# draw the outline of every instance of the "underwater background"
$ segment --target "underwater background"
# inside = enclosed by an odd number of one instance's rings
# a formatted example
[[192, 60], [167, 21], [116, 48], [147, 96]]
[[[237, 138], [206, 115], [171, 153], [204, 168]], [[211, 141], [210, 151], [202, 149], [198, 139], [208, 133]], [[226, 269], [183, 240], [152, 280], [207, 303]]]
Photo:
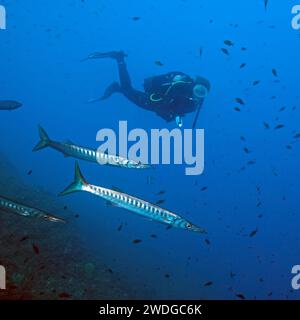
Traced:
[[[299, 136], [299, 47], [299, 32], [291, 28], [291, 9], [295, 1], [269, 1], [266, 9], [263, 0], [245, 1], [172, 0], [156, 1], [67, 0], [63, 1], [1, 0], [7, 11], [7, 30], [0, 30], [0, 100], [13, 99], [23, 102], [23, 107], [14, 111], [0, 111], [0, 195], [41, 208], [67, 219], [69, 224], [61, 225], [16, 216], [0, 211], [0, 264], [7, 267], [8, 290], [0, 292], [0, 299], [240, 299], [298, 299], [300, 293], [291, 288], [291, 267], [300, 263], [299, 248]], [[120, 95], [96, 104], [86, 104], [87, 100], [101, 95], [108, 84], [118, 79], [116, 63], [108, 59], [79, 63], [92, 51], [124, 50], [128, 55], [127, 62], [134, 86], [141, 90], [144, 78], [176, 70], [195, 76], [200, 75], [210, 79], [212, 88], [199, 117], [198, 128], [205, 128], [205, 170], [201, 176], [185, 176], [184, 165], [157, 165], [154, 170], [129, 170], [102, 166], [80, 161], [80, 166], [88, 182], [110, 188], [117, 187], [127, 193], [152, 202], [164, 200], [163, 207], [178, 213], [207, 230], [205, 235], [165, 227], [115, 207], [109, 206], [101, 199], [85, 193], [74, 194], [64, 198], [56, 197], [73, 179], [74, 161], [48, 148], [35, 154], [31, 150], [38, 141], [37, 125], [41, 124], [53, 139], [60, 141], [69, 139], [81, 145], [97, 148], [96, 134], [100, 128], [118, 129], [119, 120], [127, 120], [130, 128], [174, 128], [175, 124], [165, 122], [153, 113], [140, 109]], [[184, 118], [185, 128], [192, 127], [194, 113]]]

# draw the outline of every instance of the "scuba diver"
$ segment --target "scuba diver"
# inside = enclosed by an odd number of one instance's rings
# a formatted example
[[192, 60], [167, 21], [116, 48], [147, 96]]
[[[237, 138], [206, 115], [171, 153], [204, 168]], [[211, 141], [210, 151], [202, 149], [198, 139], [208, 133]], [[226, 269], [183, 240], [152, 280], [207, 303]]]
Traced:
[[189, 76], [181, 72], [170, 72], [166, 74], [148, 78], [144, 80], [144, 92], [134, 89], [132, 85], [125, 61], [126, 54], [122, 51], [113, 51], [104, 53], [96, 52], [81, 61], [85, 61], [90, 59], [109, 58], [115, 59], [118, 65], [120, 82], [113, 82], [105, 91], [101, 98], [89, 100], [89, 103], [106, 100], [114, 93], [121, 93], [129, 100], [138, 106], [146, 110], [154, 112], [168, 122], [175, 121], [180, 128], [183, 124], [183, 118], [185, 114], [198, 110], [194, 121], [193, 128], [195, 127], [204, 100], [210, 90], [210, 84], [208, 80], [199, 76], [194, 80]]

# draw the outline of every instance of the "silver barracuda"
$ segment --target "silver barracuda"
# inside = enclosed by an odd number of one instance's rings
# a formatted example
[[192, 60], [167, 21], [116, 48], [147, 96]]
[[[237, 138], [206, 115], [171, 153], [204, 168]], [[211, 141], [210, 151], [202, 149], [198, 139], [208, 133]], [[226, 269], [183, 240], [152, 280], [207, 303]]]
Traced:
[[21, 216], [33, 218], [37, 218], [53, 222], [60, 222], [64, 223], [67, 222], [63, 219], [56, 217], [41, 210], [36, 208], [30, 207], [26, 205], [19, 203], [2, 196], [0, 196], [0, 210], [6, 211], [7, 212], [16, 214]]
[[148, 219], [166, 224], [170, 226], [192, 231], [200, 233], [205, 233], [205, 230], [201, 228], [194, 225], [185, 219], [180, 216], [176, 214], [145, 201], [121, 192], [97, 186], [87, 183], [82, 174], [79, 167], [78, 163], [76, 161], [75, 170], [75, 175], [73, 183], [62, 192], [59, 194], [62, 196], [76, 192], [83, 191], [91, 193], [104, 199], [116, 206], [120, 207], [135, 213]]
[[39, 125], [39, 130], [40, 140], [36, 146], [34, 147], [33, 151], [38, 151], [47, 147], [54, 149], [64, 154], [65, 157], [71, 157], [91, 162], [98, 163], [102, 163], [113, 166], [134, 169], [145, 169], [151, 166], [122, 157], [99, 152], [99, 151], [76, 145], [70, 141], [62, 142], [58, 142], [50, 139], [48, 135], [44, 129]]

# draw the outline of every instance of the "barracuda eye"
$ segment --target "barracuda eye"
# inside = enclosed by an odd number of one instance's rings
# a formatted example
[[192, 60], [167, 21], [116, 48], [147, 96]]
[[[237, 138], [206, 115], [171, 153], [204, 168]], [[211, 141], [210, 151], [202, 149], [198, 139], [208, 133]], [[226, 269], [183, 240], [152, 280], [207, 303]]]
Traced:
[[192, 228], [192, 225], [189, 223], [187, 223], [186, 226], [189, 230], [190, 229]]

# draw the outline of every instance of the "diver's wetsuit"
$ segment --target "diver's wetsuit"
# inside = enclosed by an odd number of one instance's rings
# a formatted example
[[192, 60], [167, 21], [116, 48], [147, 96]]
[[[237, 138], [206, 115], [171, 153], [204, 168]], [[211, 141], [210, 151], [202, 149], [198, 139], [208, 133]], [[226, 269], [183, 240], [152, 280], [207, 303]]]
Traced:
[[[187, 113], [195, 111], [199, 105], [203, 103], [203, 99], [193, 100], [193, 87], [195, 84], [193, 79], [181, 72], [173, 72], [160, 76], [146, 79], [144, 84], [145, 92], [134, 89], [132, 85], [125, 61], [124, 56], [116, 58], [118, 65], [120, 81], [120, 86], [114, 90], [120, 92], [139, 107], [154, 112], [167, 121], [173, 121], [178, 116], [182, 117]], [[174, 82], [174, 77], [178, 75], [182, 76], [186, 79], [183, 81]]]

